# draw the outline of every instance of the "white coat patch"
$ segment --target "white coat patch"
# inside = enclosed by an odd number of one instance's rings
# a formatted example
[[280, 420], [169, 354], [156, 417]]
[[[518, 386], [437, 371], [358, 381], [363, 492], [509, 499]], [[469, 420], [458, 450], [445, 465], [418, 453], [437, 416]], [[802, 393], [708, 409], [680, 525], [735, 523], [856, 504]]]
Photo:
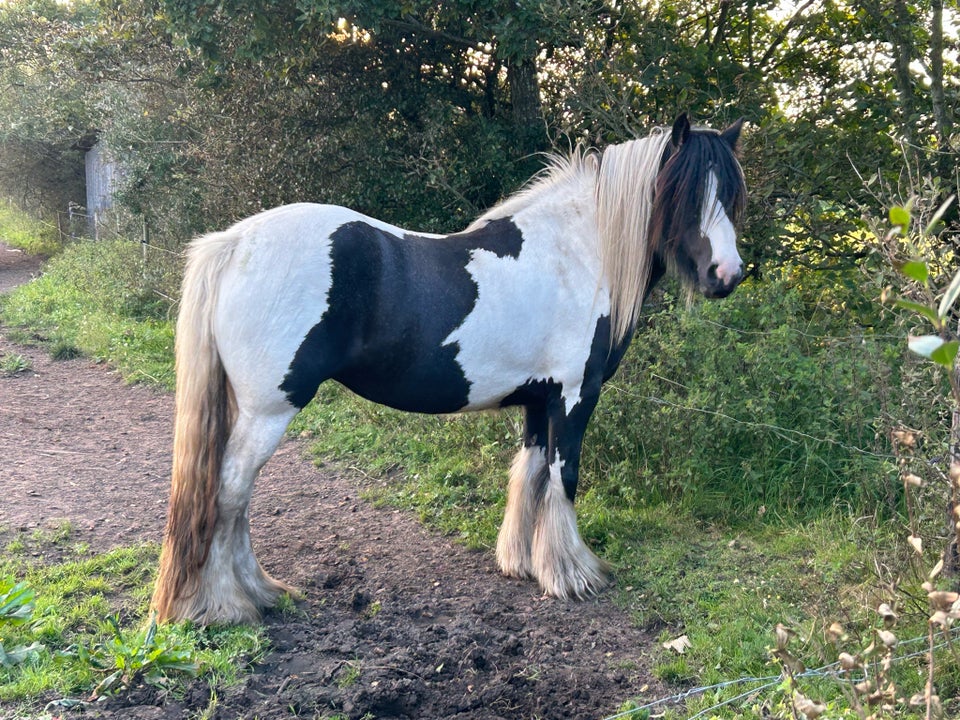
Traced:
[[561, 385], [567, 415], [579, 401], [584, 372], [599, 317], [609, 314], [609, 295], [604, 288], [598, 288], [599, 258], [594, 251], [577, 246], [580, 237], [590, 236], [576, 225], [584, 220], [576, 211], [570, 211], [571, 224], [563, 228], [544, 227], [542, 214], [533, 226], [525, 226], [522, 213], [513, 219], [524, 237], [519, 257], [500, 257], [488, 250], [474, 250], [466, 267], [477, 286], [478, 296], [473, 310], [443, 344], [458, 343], [457, 360], [470, 386], [466, 411], [495, 407], [517, 388], [531, 381], [552, 381]]

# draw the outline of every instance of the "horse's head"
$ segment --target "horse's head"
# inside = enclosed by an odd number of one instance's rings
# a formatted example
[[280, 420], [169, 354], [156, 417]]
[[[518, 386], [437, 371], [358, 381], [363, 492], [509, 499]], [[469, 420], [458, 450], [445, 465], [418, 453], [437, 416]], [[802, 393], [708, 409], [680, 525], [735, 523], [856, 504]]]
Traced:
[[685, 284], [709, 298], [721, 298], [730, 294], [743, 278], [743, 264], [736, 246], [737, 230], [745, 209], [746, 193], [743, 174], [735, 155], [736, 146], [742, 126], [742, 118], [722, 132], [692, 127], [684, 113], [673, 124], [671, 139], [664, 153], [664, 162], [657, 178], [651, 228], [654, 251], [662, 262], [676, 271]]

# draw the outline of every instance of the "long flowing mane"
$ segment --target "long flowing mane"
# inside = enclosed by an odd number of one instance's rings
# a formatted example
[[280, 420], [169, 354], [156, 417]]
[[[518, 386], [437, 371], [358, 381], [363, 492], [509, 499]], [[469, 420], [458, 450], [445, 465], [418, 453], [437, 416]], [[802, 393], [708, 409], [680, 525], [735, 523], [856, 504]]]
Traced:
[[657, 176], [670, 135], [661, 128], [657, 128], [648, 137], [609, 147], [603, 153], [598, 175], [596, 188], [599, 246], [603, 272], [610, 290], [612, 343], [616, 344], [632, 330], [638, 318], [652, 270], [651, 263], [653, 252], [650, 235], [650, 226], [653, 213]]

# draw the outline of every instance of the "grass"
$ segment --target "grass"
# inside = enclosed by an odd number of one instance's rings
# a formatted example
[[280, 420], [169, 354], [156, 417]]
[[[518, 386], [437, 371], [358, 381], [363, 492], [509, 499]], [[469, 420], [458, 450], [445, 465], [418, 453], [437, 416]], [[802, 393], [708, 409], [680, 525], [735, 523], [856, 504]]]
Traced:
[[12, 376], [30, 370], [32, 366], [30, 360], [21, 354], [14, 353], [0, 355], [0, 375]]
[[59, 251], [60, 247], [58, 232], [54, 225], [37, 220], [21, 212], [8, 203], [0, 201], [0, 240], [12, 246], [34, 255], [50, 256]]
[[186, 624], [155, 626], [150, 623], [147, 606], [159, 549], [155, 544], [142, 544], [97, 554], [74, 542], [69, 524], [35, 533], [13, 533], [0, 553], [0, 577], [15, 578], [31, 590], [34, 599], [29, 621], [15, 626], [0, 625], [0, 638], [5, 647], [36, 647], [36, 651], [26, 661], [8, 666], [0, 664], [0, 715], [33, 716], [49, 701], [64, 698], [80, 699], [120, 691], [135, 681], [162, 683], [173, 691], [199, 671], [213, 683], [228, 685], [266, 651], [267, 642], [262, 628], [252, 627], [199, 629]]
[[[603, 397], [585, 446], [578, 510], [580, 529], [587, 543], [616, 567], [617, 584], [612, 594], [634, 622], [659, 636], [651, 663], [656, 675], [680, 691], [744, 677], [778, 677], [784, 664], [772, 658], [775, 627], [781, 623], [798, 633], [791, 650], [810, 668], [833, 662], [842, 649], [824, 641], [824, 630], [838, 620], [845, 628], [844, 652], [859, 653], [870, 644], [878, 628], [877, 604], [903, 598], [897, 634], [902, 640], [926, 635], [920, 578], [905, 545], [899, 495], [881, 445], [865, 445], [883, 434], [873, 418], [896, 416], [898, 374], [884, 367], [895, 351], [864, 337], [844, 339], [841, 327], [822, 340], [813, 336], [820, 323], [846, 317], [827, 306], [822, 312], [794, 294], [759, 290], [725, 305], [726, 318], [716, 308], [674, 309], [646, 330], [645, 340]], [[507, 468], [518, 443], [521, 416], [515, 412], [446, 418], [403, 414], [365, 402], [334, 384], [326, 384], [290, 430], [311, 439], [316, 460], [350, 467], [367, 476], [366, 493], [374, 501], [414, 511], [427, 525], [472, 547], [492, 549], [502, 513]], [[135, 253], [122, 243], [72, 246], [51, 264], [45, 276], [7, 297], [0, 306], [0, 320], [44, 337], [51, 344], [103, 358], [121, 368], [128, 378], [171, 386], [172, 310], [154, 301]], [[85, 624], [104, 636], [103, 617], [112, 612], [143, 621], [144, 601], [122, 588], [73, 591], [81, 605], [61, 613], [51, 633], [57, 639]], [[764, 705], [788, 716], [794, 685], [778, 681], [762, 693], [714, 712], [716, 717], [756, 717]], [[803, 679], [796, 686], [826, 699], [834, 717], [848, 717], [842, 685], [828, 679]], [[737, 688], [700, 693], [667, 717], [682, 717], [737, 695]], [[920, 659], [893, 662], [898, 684], [909, 697], [923, 679]], [[960, 672], [956, 662], [940, 659], [942, 696], [955, 698]], [[9, 539], [4, 557], [24, 558], [33, 539]], [[891, 406], [872, 407], [872, 383], [885, 382]], [[689, 372], [691, 356], [710, 371], [680, 386], [674, 379]], [[690, 642], [683, 653], [661, 646], [682, 636]], [[646, 698], [625, 699], [625, 708], [642, 706]], [[642, 357], [654, 347], [667, 348], [660, 357]], [[646, 397], [673, 398], [670, 405], [650, 403]], [[703, 347], [717, 348], [703, 364]], [[782, 377], [797, 381], [784, 393]], [[662, 386], [643, 386], [647, 374]], [[692, 413], [687, 406], [715, 411]]]
[[169, 318], [169, 307], [150, 287], [144, 287], [143, 259], [136, 244], [121, 240], [105, 240], [97, 243], [76, 243], [67, 247], [47, 264], [43, 275], [0, 299], [0, 321], [13, 328], [29, 328], [28, 338], [44, 342], [57, 359], [67, 359], [82, 354], [111, 363], [129, 382], [146, 382], [170, 389], [173, 384], [173, 324]]

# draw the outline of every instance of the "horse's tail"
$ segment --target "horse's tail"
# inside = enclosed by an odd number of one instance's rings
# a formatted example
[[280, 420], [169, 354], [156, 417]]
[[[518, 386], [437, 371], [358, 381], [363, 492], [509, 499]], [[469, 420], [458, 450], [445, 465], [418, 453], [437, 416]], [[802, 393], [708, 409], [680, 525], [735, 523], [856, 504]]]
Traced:
[[226, 445], [235, 417], [236, 409], [232, 389], [220, 359], [213, 327], [221, 274], [232, 253], [235, 237], [228, 232], [209, 235], [194, 242], [188, 251], [176, 333], [176, 403], [171, 492], [164, 541], [152, 604], [160, 621], [174, 621], [195, 616], [204, 600], [198, 596], [203, 567], [207, 559], [217, 518], [217, 497], [220, 486], [220, 473]]

